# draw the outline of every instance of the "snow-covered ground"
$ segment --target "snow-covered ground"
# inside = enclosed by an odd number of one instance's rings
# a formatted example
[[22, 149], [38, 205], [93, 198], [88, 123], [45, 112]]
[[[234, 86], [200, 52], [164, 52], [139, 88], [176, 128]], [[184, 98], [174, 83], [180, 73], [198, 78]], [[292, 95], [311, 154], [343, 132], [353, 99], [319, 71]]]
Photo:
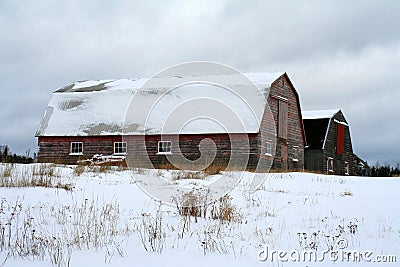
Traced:
[[[135, 182], [135, 176], [150, 176], [177, 177], [176, 171], [160, 170], [120, 170], [86, 171], [81, 174], [72, 166], [51, 166], [53, 172], [41, 175], [54, 175], [53, 185], [72, 184], [74, 190], [66, 190], [57, 186], [48, 188], [42, 187], [0, 188], [0, 266], [134, 266], [341, 266], [397, 266], [398, 263], [383, 263], [376, 260], [400, 261], [400, 209], [399, 204], [400, 178], [370, 178], [335, 176], [305, 173], [270, 173], [261, 187], [254, 193], [248, 191], [247, 186], [252, 174], [244, 173], [242, 180], [230, 194], [229, 210], [233, 216], [232, 223], [210, 218], [189, 218], [179, 215], [176, 207], [158, 203], [142, 192]], [[14, 165], [12, 171], [15, 178], [26, 174], [38, 164], [26, 165]], [[187, 185], [198, 184], [198, 180], [175, 181]], [[352, 258], [358, 258], [358, 252], [365, 258], [355, 263]], [[3, 164], [0, 168], [0, 175], [4, 174], [4, 169], [11, 167]], [[351, 250], [349, 262], [343, 256]], [[198, 175], [204, 179], [215, 179], [215, 177]], [[311, 256], [311, 260], [302, 261], [303, 256]], [[233, 176], [243, 173], [224, 173]]]

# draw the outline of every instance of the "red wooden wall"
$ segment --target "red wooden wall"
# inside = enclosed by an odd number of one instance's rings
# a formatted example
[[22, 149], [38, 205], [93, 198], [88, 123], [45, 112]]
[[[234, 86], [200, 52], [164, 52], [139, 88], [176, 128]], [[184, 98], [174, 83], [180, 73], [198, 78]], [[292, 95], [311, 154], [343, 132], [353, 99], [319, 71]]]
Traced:
[[344, 125], [342, 124], [337, 124], [337, 139], [336, 154], [341, 155], [344, 153]]

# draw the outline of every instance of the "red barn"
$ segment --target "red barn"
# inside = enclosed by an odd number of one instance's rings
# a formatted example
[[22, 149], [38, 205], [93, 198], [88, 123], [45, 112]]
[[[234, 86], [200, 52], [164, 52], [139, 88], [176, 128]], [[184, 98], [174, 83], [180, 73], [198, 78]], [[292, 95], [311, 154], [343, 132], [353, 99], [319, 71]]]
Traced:
[[[245, 75], [258, 87], [256, 91], [247, 90], [233, 75], [208, 75], [207, 79], [218, 84], [220, 79], [227, 81], [241, 95], [214, 85], [189, 85], [189, 89], [182, 90], [178, 87], [170, 91], [172, 81], [184, 84], [186, 77], [162, 77], [143, 89], [146, 79], [127, 80], [129, 79], [75, 82], [54, 92], [36, 134], [38, 138], [38, 161], [43, 162], [51, 162], [76, 164], [78, 160], [89, 159], [98, 154], [118, 157], [122, 157], [128, 154], [133, 163], [139, 166], [161, 168], [176, 166], [179, 162], [184, 161], [181, 166], [190, 168], [191, 162], [199, 163], [199, 159], [203, 160], [202, 164], [210, 164], [225, 166], [235, 157], [235, 164], [241, 164], [245, 160], [247, 169], [254, 169], [272, 164], [273, 168], [283, 170], [302, 170], [304, 165], [304, 156], [305, 136], [298, 94], [287, 74], [282, 73], [250, 73]], [[212, 150], [216, 153], [212, 155], [213, 161], [209, 162], [201, 156]], [[218, 119], [210, 120], [214, 115]], [[196, 77], [200, 80], [206, 77]]]

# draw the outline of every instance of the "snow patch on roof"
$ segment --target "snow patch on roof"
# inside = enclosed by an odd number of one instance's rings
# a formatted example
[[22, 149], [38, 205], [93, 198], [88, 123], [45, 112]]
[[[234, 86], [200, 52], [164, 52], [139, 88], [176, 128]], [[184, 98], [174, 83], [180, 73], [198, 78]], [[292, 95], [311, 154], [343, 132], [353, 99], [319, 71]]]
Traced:
[[327, 110], [318, 110], [302, 111], [302, 115], [303, 119], [327, 119], [331, 118], [335, 115], [341, 110], [339, 109], [331, 109]]
[[85, 81], [75, 82], [73, 88], [71, 89], [77, 89], [89, 87], [95, 86], [100, 84], [105, 83], [112, 81], [113, 80], [98, 80], [92, 81], [94, 80], [87, 80], [89, 81]]

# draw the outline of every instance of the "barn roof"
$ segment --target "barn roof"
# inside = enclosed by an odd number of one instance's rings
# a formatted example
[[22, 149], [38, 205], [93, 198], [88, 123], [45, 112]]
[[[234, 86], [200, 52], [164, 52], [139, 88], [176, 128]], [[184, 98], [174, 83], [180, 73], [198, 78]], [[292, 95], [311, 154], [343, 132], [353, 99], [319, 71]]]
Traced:
[[348, 126], [347, 122], [343, 122], [333, 118], [334, 116], [342, 111], [339, 109], [330, 109], [328, 110], [317, 110], [303, 111], [302, 114], [303, 118], [306, 137], [309, 148], [314, 149], [324, 149], [330, 125], [333, 121], [339, 124], [344, 124], [342, 125]]
[[[258, 87], [257, 91], [248, 90], [242, 76], [233, 74], [190, 76], [154, 77], [149, 84], [147, 78], [110, 80], [84, 81], [75, 82], [54, 92], [37, 131], [35, 136], [88, 136], [99, 135], [142, 134], [209, 133], [258, 133], [267, 98], [258, 96], [268, 96], [271, 84], [285, 73], [277, 72], [275, 73], [249, 73], [245, 75]], [[197, 119], [187, 123], [194, 111], [200, 114]], [[199, 83], [188, 84], [194, 80], [209, 81], [209, 84]], [[234, 92], [216, 84], [223, 84], [229, 88], [235, 88]], [[216, 121], [206, 119], [217, 114]], [[177, 87], [171, 90], [177, 84], [187, 84], [182, 87]], [[172, 121], [167, 120], [172, 117]]]
[[302, 111], [302, 115], [303, 119], [327, 119], [331, 118], [337, 114], [340, 110], [341, 109], [331, 109], [327, 110], [318, 110]]

